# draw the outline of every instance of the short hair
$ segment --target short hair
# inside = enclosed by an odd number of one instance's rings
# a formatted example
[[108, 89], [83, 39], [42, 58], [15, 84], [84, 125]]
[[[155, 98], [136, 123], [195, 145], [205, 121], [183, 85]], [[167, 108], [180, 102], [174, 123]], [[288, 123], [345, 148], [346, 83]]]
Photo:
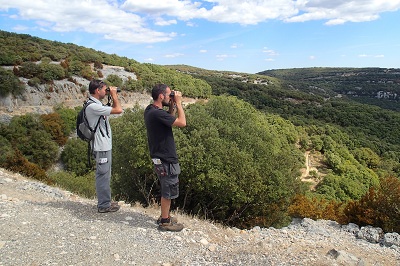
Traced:
[[168, 86], [165, 84], [157, 84], [153, 87], [152, 92], [152, 96], [153, 100], [157, 100], [159, 95], [162, 94], [164, 94]]
[[91, 82], [90, 80], [89, 87], [89, 92], [90, 94], [94, 94], [96, 89], [103, 87], [103, 86], [107, 84], [103, 82], [103, 81], [95, 79], [94, 78]]

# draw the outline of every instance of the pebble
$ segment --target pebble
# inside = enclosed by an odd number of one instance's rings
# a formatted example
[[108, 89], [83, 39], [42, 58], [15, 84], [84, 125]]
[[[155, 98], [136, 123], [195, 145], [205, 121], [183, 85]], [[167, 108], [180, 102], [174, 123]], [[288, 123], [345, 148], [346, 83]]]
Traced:
[[[285, 265], [374, 265], [378, 266], [389, 265], [400, 265], [400, 236], [395, 233], [383, 235], [379, 229], [370, 227], [359, 227], [353, 224], [342, 226], [333, 221], [304, 219], [294, 219], [290, 225], [282, 229], [254, 227], [250, 230], [242, 230], [235, 228], [230, 228], [180, 214], [175, 215], [186, 227], [180, 232], [159, 232], [155, 222], [159, 214], [158, 210], [147, 209], [120, 202], [121, 210], [115, 213], [98, 214], [96, 210], [94, 199], [83, 199], [57, 188], [45, 185], [36, 181], [10, 178], [8, 173], [0, 169], [0, 266], [11, 265], [161, 265], [169, 266], [190, 265]], [[42, 200], [26, 200], [16, 198], [3, 192], [3, 188], [11, 187], [29, 192], [32, 197]]]

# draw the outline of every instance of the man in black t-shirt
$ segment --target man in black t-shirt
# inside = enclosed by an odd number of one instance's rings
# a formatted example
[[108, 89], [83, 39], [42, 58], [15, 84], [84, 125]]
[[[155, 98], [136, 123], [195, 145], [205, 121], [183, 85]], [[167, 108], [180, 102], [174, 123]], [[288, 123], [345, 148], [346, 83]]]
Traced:
[[[180, 168], [176, 151], [176, 147], [171, 126], [182, 127], [186, 127], [186, 119], [182, 104], [182, 94], [178, 91], [172, 91], [166, 84], [156, 84], [152, 90], [153, 103], [146, 107], [144, 114], [144, 118], [147, 130], [148, 143], [149, 147], [150, 155], [154, 164], [154, 168], [160, 181], [161, 191], [161, 215], [157, 222], [160, 230], [167, 231], [179, 231], [183, 229], [183, 225], [178, 223], [175, 217], [170, 217], [170, 212], [171, 200], [179, 197], [179, 181], [178, 177], [180, 173]], [[164, 106], [169, 106], [168, 112], [163, 109]]]

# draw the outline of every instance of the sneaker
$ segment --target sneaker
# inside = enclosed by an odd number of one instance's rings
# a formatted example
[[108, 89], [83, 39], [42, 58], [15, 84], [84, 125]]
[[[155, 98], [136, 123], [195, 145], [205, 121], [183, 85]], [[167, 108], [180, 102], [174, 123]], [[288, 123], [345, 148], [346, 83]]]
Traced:
[[[172, 223], [178, 223], [178, 219], [176, 217], [170, 216], [169, 216], [171, 224]], [[156, 222], [159, 226], [161, 223], [161, 217], [162, 219], [161, 214], [160, 216], [157, 220]]]
[[111, 203], [110, 207], [106, 208], [98, 208], [98, 212], [100, 213], [115, 212], [119, 210], [120, 208], [120, 207], [117, 203], [116, 205], [112, 204]]
[[119, 206], [118, 202], [111, 202], [111, 204], [110, 202], [111, 206]]
[[168, 223], [160, 223], [158, 227], [159, 230], [162, 231], [168, 231], [177, 232], [181, 231], [184, 227], [183, 224], [176, 223], [172, 223], [171, 221]]

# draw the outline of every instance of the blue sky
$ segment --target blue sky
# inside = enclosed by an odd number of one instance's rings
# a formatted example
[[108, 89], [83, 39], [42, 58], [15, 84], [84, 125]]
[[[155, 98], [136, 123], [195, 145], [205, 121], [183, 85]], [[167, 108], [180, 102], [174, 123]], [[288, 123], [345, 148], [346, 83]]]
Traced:
[[161, 65], [176, 64], [184, 64], [212, 70], [221, 70], [254, 73], [270, 69], [313, 67], [371, 67], [400, 68], [400, 35], [397, 28], [400, 23], [400, 0], [221, 0], [192, 1], [186, 0], [97, 0], [0, 0], [0, 29], [11, 32], [22, 33], [50, 40], [76, 44], [108, 53], [127, 57], [142, 63], [152, 63]]

